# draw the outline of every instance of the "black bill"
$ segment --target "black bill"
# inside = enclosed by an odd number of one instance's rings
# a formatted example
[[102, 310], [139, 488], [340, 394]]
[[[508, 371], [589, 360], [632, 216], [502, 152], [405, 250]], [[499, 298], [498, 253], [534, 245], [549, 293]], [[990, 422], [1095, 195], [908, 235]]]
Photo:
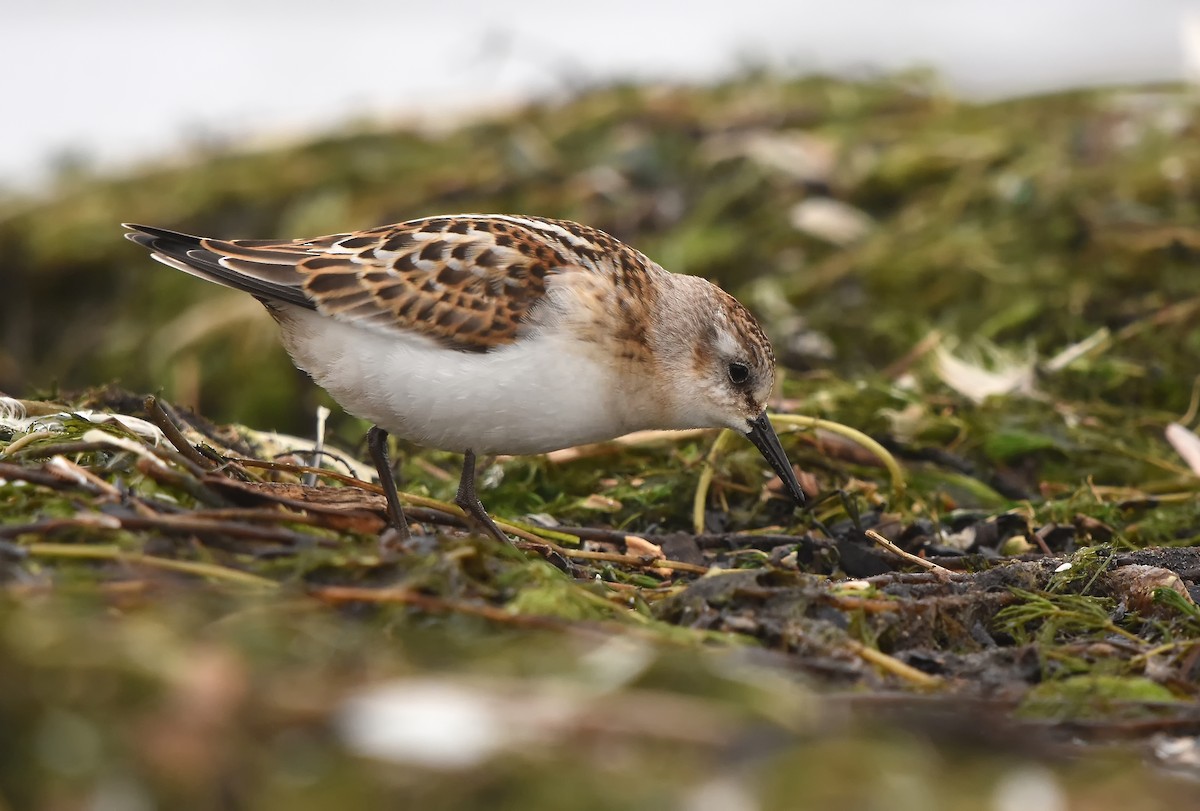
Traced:
[[748, 438], [758, 449], [774, 471], [781, 479], [798, 506], [803, 506], [806, 502], [806, 497], [799, 484], [792, 467], [772, 426], [765, 411], [749, 423], [750, 429], [747, 433]]

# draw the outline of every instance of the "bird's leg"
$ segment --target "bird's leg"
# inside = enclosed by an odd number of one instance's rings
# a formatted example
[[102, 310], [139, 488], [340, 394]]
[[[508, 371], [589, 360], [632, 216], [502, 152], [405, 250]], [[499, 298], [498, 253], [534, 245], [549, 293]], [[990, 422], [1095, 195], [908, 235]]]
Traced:
[[475, 467], [476, 457], [473, 451], [467, 450], [464, 454], [464, 461], [455, 503], [489, 535], [505, 544], [513, 543], [499, 528], [488, 514], [478, 497], [475, 490]]
[[389, 524], [399, 535], [401, 540], [408, 540], [410, 535], [404, 513], [400, 503], [398, 493], [389, 458], [387, 444], [388, 432], [374, 425], [368, 432], [367, 437], [369, 452], [376, 469], [386, 499]]

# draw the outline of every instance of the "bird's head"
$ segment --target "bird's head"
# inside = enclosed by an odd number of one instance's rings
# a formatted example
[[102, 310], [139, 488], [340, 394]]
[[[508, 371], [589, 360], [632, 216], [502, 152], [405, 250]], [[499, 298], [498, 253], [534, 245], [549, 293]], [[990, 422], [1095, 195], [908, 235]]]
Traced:
[[672, 412], [670, 420], [676, 428], [720, 427], [733, 429], [749, 437], [784, 483], [798, 505], [806, 500], [766, 413], [766, 403], [774, 387], [775, 359], [769, 341], [752, 315], [736, 299], [703, 279], [676, 275], [673, 300], [663, 311], [671, 313], [655, 331], [656, 354], [668, 372], [662, 378], [670, 388], [665, 397]]

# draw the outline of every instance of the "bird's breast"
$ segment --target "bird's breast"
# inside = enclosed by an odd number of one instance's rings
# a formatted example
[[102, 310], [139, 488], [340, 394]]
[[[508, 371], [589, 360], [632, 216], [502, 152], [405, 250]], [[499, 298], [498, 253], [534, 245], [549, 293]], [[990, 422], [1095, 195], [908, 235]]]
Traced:
[[418, 444], [459, 452], [469, 449], [478, 453], [531, 454], [608, 439], [643, 427], [643, 409], [629, 407], [646, 388], [588, 345], [560, 332], [538, 333], [483, 354], [444, 348], [422, 338], [364, 329], [305, 310], [290, 308], [279, 317], [284, 345], [298, 367], [309, 373], [345, 410]]

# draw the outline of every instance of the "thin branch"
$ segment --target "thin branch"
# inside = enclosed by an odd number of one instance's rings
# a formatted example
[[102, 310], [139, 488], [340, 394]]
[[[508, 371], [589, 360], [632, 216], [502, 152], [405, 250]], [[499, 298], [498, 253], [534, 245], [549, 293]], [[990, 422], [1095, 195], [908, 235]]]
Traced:
[[909, 562], [936, 573], [944, 577], [948, 577], [953, 574], [950, 570], [943, 567], [938, 564], [905, 551], [872, 529], [867, 529], [863, 533], [877, 544], [893, 554]]
[[934, 688], [942, 686], [943, 680], [939, 677], [925, 673], [902, 662], [889, 655], [877, 650], [866, 646], [854, 640], [846, 639], [844, 645], [861, 658], [889, 673], [922, 688]]
[[175, 448], [188, 460], [202, 470], [210, 470], [215, 467], [214, 462], [201, 453], [186, 439], [159, 402], [155, 396], [147, 396], [144, 401], [144, 406], [151, 421], [160, 429]]
[[649, 555], [638, 555], [571, 549], [556, 547], [555, 551], [571, 559], [604, 561], [623, 564], [640, 568], [663, 568], [697, 574], [705, 574], [709, 571], [710, 567], [662, 558], [656, 558]]
[[30, 556], [103, 560], [133, 565], [141, 565], [254, 587], [273, 589], [279, 588], [279, 584], [272, 580], [247, 572], [209, 563], [178, 560], [124, 551], [114, 545], [64, 544], [42, 542], [22, 546]]
[[578, 629], [579, 625], [551, 617], [516, 614], [502, 608], [482, 603], [451, 600], [399, 587], [377, 589], [346, 586], [314, 586], [307, 589], [310, 595], [323, 602], [335, 604], [350, 602], [409, 605], [432, 613], [453, 613], [482, 618], [494, 622], [528, 629], [566, 631]]

